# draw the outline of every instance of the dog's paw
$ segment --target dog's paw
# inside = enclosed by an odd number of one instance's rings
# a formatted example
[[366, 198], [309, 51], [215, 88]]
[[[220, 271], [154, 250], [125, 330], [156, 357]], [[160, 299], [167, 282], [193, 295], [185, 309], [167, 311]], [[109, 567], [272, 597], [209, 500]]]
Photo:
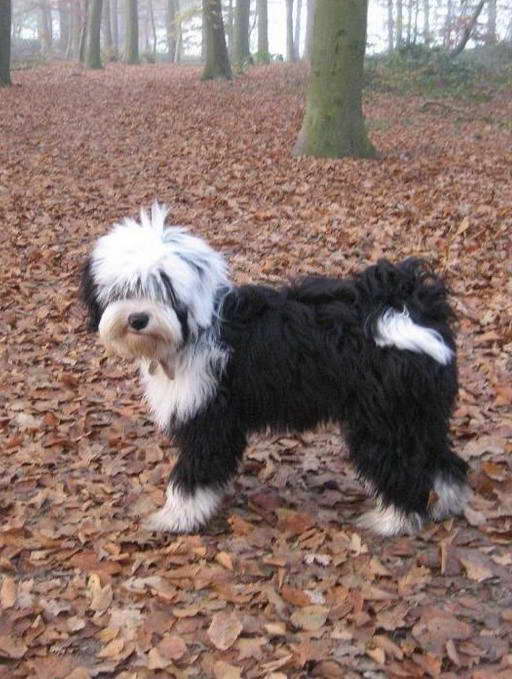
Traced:
[[415, 534], [421, 530], [423, 523], [421, 516], [416, 513], [406, 513], [391, 505], [384, 507], [378, 507], [364, 514], [356, 521], [356, 525], [360, 528], [371, 531], [381, 536], [410, 535]]
[[210, 488], [199, 488], [189, 494], [170, 484], [166, 494], [166, 502], [163, 508], [151, 515], [144, 521], [143, 526], [146, 530], [159, 532], [186, 533], [199, 532], [217, 511], [222, 501], [223, 493]]

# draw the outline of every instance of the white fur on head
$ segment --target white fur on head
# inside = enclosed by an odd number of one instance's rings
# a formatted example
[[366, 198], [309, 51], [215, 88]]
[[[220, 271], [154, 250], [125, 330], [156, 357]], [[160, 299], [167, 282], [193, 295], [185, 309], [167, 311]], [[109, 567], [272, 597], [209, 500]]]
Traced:
[[182, 227], [166, 227], [165, 222], [168, 208], [155, 202], [149, 214], [141, 209], [140, 223], [129, 218], [113, 226], [110, 232], [98, 240], [91, 257], [91, 271], [99, 302], [103, 307], [120, 299], [132, 298], [162, 301], [166, 298], [166, 291], [161, 279], [161, 272], [165, 274], [171, 283], [177, 299], [188, 311], [191, 333], [212, 324], [216, 294], [219, 289], [230, 285], [224, 258], [201, 239], [190, 234]]
[[446, 365], [452, 360], [453, 352], [444, 341], [442, 337], [436, 330], [416, 324], [410, 317], [408, 310], [405, 307], [402, 313], [390, 308], [379, 319], [376, 326], [375, 343], [381, 347], [394, 346], [399, 349], [428, 354], [439, 363]]

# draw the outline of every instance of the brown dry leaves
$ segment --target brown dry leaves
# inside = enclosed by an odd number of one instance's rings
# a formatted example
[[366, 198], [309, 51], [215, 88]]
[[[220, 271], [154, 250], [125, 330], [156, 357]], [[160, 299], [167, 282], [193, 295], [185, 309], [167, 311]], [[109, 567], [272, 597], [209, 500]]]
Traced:
[[[420, 113], [421, 100], [372, 95], [366, 107], [373, 138], [383, 155], [379, 161], [294, 159], [289, 156], [302, 116], [304, 74], [300, 69], [277, 66], [252, 70], [232, 84], [199, 82], [197, 69], [152, 66], [130, 69], [117, 64], [98, 74], [64, 65], [15, 75], [21, 86], [1, 93], [0, 217], [3, 233], [0, 424], [2, 435], [0, 496], [0, 678], [55, 679], [182, 677], [251, 678], [388, 676], [395, 677], [509, 677], [512, 665], [509, 643], [512, 631], [511, 329], [510, 325], [512, 189], [507, 121], [512, 118], [511, 96], [503, 94], [491, 104], [466, 106], [475, 123]], [[465, 518], [427, 527], [419, 538], [376, 539], [356, 532], [353, 521], [368, 503], [340, 451], [344, 447], [335, 431], [255, 441], [248, 452], [235, 496], [226, 503], [227, 523], [205, 535], [155, 539], [138, 530], [138, 521], [161, 503], [173, 452], [148, 421], [131, 366], [107, 359], [84, 331], [83, 316], [75, 301], [79, 264], [90, 243], [112, 221], [157, 198], [171, 204], [174, 220], [198, 231], [229, 255], [237, 281], [276, 280], [300, 273], [345, 274], [380, 256], [425, 255], [445, 272], [457, 296], [462, 389], [454, 423], [454, 444], [472, 464], [475, 496]]]

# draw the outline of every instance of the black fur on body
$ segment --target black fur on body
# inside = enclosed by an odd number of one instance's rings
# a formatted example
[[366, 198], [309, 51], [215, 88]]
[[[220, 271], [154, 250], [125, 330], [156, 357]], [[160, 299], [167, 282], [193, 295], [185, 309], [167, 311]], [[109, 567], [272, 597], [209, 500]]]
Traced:
[[426, 519], [430, 494], [439, 475], [451, 483], [464, 484], [468, 465], [453, 453], [447, 429], [457, 391], [457, 372], [455, 359], [447, 365], [441, 365], [425, 354], [377, 346], [373, 340], [375, 321], [387, 307], [401, 310], [405, 303], [415, 323], [436, 329], [450, 348], [456, 350], [450, 323], [453, 318], [441, 280], [428, 274], [419, 260], [408, 260], [396, 267], [384, 260], [352, 280], [313, 278], [277, 289], [264, 286], [248, 285], [232, 289], [224, 298], [220, 312], [217, 341], [229, 350], [228, 366], [217, 376], [218, 386], [215, 396], [188, 421], [168, 425], [180, 452], [171, 480], [189, 494], [199, 486], [226, 486], [236, 471], [251, 432], [301, 432], [330, 421], [343, 425], [353, 463], [359, 475], [382, 500], [385, 505], [391, 503], [406, 514], [415, 513]]

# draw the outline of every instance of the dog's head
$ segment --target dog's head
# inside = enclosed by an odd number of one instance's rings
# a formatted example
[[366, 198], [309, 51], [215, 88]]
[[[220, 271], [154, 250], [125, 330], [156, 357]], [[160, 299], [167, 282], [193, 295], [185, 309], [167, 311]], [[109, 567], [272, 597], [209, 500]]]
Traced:
[[210, 326], [214, 319], [216, 299], [221, 290], [229, 286], [225, 260], [202, 240], [189, 234], [182, 227], [165, 227], [167, 208], [154, 203], [149, 214], [142, 210], [140, 223], [130, 219], [114, 225], [109, 233], [99, 239], [83, 269], [81, 287], [81, 297], [89, 312], [89, 328], [99, 331], [100, 338], [108, 350], [123, 357], [156, 360], [169, 370], [174, 358], [187, 341], [196, 337], [201, 330]]

